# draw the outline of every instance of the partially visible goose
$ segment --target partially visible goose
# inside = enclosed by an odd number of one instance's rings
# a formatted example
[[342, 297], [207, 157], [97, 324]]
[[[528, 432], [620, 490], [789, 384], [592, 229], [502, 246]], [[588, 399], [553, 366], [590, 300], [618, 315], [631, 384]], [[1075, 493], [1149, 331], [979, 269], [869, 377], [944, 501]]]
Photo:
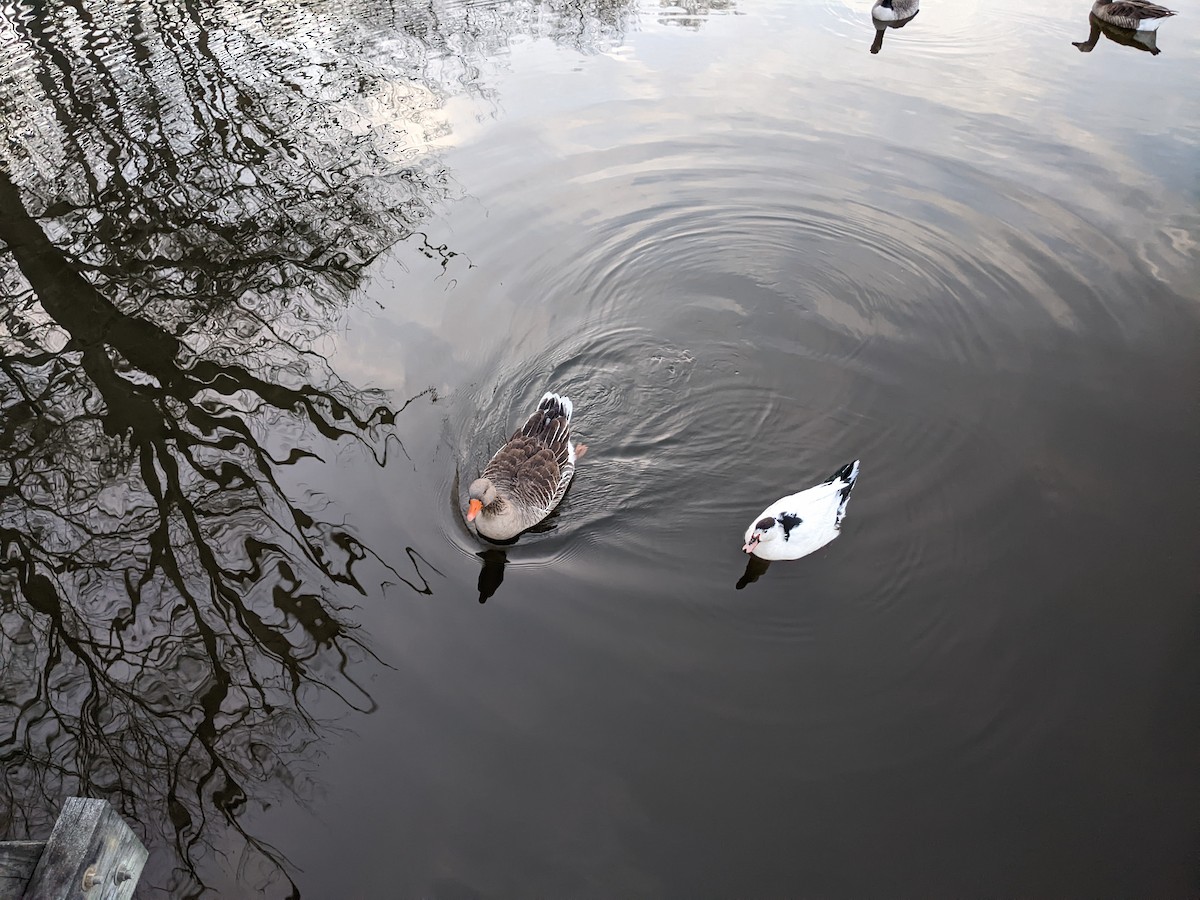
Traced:
[[870, 48], [871, 54], [878, 54], [881, 49], [885, 34], [887, 29], [904, 27], [914, 18], [919, 11], [919, 0], [876, 0], [871, 12], [876, 31], [875, 38]]
[[557, 506], [573, 477], [576, 462], [586, 451], [585, 445], [574, 446], [570, 440], [571, 400], [552, 392], [547, 392], [530, 418], [492, 457], [480, 477], [470, 484], [467, 522], [474, 522], [479, 534], [492, 540], [501, 541], [511, 539], [540, 522]]
[[1146, 0], [1096, 0], [1091, 11], [1100, 21], [1117, 27], [1138, 31], [1155, 31], [1166, 18], [1176, 15], [1175, 11]]
[[856, 460], [837, 471], [826, 481], [816, 486], [782, 498], [767, 508], [746, 530], [743, 551], [766, 560], [788, 560], [801, 558], [828, 544], [838, 536], [848, 500], [859, 473], [860, 461]]
[[1161, 52], [1157, 45], [1157, 31], [1136, 31], [1111, 25], [1100, 20], [1094, 14], [1089, 16], [1090, 33], [1087, 40], [1083, 42], [1071, 42], [1082, 52], [1091, 52], [1099, 41], [1101, 34], [1118, 44], [1149, 52], [1153, 55], [1157, 55]]
[[871, 54], [878, 54], [881, 50], [885, 35], [888, 29], [897, 29], [902, 28], [915, 19], [916, 13], [907, 18], [895, 21], [888, 21], [874, 20], [874, 24], [876, 29], [876, 35], [870, 49]]
[[876, 0], [871, 11], [872, 18], [879, 22], [895, 22], [909, 19], [919, 11], [919, 0]]

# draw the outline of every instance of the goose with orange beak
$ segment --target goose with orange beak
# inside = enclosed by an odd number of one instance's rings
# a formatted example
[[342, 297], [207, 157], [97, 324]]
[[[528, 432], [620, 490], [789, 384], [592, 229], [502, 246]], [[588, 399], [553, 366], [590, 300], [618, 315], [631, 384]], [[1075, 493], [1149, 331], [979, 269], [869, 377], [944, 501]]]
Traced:
[[474, 525], [479, 535], [494, 541], [509, 540], [542, 521], [557, 507], [573, 478], [576, 462], [586, 451], [586, 445], [571, 442], [570, 427], [573, 406], [569, 398], [548, 391], [541, 399], [535, 412], [492, 457], [479, 478], [472, 482], [468, 490], [469, 503], [466, 520]]

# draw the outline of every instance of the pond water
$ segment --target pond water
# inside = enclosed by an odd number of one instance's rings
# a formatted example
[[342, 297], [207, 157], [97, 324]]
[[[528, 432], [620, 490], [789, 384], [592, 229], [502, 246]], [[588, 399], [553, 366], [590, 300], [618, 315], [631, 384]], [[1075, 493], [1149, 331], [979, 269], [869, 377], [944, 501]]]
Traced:
[[[1199, 891], [1200, 479], [1200, 16], [1188, 9], [1163, 24], [1153, 51], [1091, 24], [1088, 4], [928, 2], [913, 21], [877, 36], [867, 0], [744, 0], [517, 2], [108, 3], [6, 1], [0, 31], [0, 654], [0, 839], [44, 838], [65, 796], [108, 797], [152, 850], [138, 897], [1192, 897]], [[503, 548], [479, 541], [464, 523], [465, 487], [548, 388], [571, 396], [576, 436], [590, 446], [562, 507], [541, 527]], [[863, 468], [839, 540], [802, 560], [748, 568], [741, 533], [764, 506], [858, 458]]]

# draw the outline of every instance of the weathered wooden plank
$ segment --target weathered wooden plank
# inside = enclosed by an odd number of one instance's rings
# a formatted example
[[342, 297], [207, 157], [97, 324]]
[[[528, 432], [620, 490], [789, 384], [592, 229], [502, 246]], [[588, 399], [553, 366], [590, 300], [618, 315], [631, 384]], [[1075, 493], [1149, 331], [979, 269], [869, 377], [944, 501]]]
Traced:
[[25, 898], [42, 900], [130, 900], [148, 855], [140, 840], [107, 801], [73, 797], [67, 799], [26, 888]]
[[0, 843], [0, 898], [22, 897], [46, 842], [42, 841], [11, 841]]

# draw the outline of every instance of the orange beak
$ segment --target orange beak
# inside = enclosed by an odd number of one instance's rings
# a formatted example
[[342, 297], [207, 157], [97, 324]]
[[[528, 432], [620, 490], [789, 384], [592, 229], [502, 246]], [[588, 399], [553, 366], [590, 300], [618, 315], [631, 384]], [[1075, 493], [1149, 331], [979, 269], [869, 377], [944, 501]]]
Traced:
[[482, 502], [477, 499], [471, 499], [469, 503], [469, 509], [466, 517], [468, 522], [474, 521], [479, 512], [482, 508]]

